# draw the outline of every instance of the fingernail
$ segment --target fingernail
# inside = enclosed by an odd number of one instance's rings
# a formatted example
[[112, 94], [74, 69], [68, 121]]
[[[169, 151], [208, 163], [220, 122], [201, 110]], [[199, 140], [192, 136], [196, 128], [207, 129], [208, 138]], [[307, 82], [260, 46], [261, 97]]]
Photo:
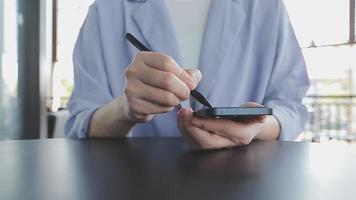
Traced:
[[202, 78], [202, 72], [201, 74], [200, 70], [196, 70], [198, 71], [194, 74], [194, 80], [196, 84], [200, 84], [199, 83]]
[[186, 113], [185, 109], [181, 109], [178, 113], [178, 117], [181, 121], [185, 121], [187, 113], [186, 115]]
[[177, 114], [177, 118], [180, 120], [182, 120], [182, 115], [180, 110]]
[[182, 119], [185, 123], [186, 122], [190, 119], [187, 118], [189, 118], [188, 113], [184, 110], [183, 109], [181, 116], [182, 114]]

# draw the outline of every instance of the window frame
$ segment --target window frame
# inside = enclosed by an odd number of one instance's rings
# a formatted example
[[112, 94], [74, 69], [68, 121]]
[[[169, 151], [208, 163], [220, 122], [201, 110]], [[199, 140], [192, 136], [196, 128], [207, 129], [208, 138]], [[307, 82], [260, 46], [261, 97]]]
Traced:
[[[4, 13], [3, 11], [4, 7], [4, 2], [1, 0], [0, 3], [0, 86], [1, 88], [2, 74], [2, 59], [4, 39], [3, 37], [5, 36], [3, 36], [4, 26], [3, 28], [4, 24], [4, 15], [3, 17]], [[1, 89], [0, 87], [0, 97], [1, 95], [2, 87]], [[1, 102], [1, 97], [0, 100]]]
[[52, 47], [48, 45], [51, 40], [49, 36], [49, 31], [48, 26], [51, 22], [46, 18], [51, 16], [51, 9], [49, 12], [48, 8], [52, 6], [51, 1], [41, 0], [27, 0], [25, 1], [17, 1], [18, 5], [17, 15], [20, 17], [22, 22], [18, 24], [18, 64], [19, 68], [18, 85], [18, 95], [21, 100], [22, 112], [22, 123], [20, 139], [32, 139], [47, 138], [47, 113], [46, 104], [47, 88], [46, 89], [47, 82], [46, 75], [48, 64], [48, 52], [51, 52]]
[[355, 0], [350, 0], [350, 21], [349, 19], [350, 25], [350, 33], [349, 44], [355, 44], [356, 40], [355, 42], [355, 9], [356, 5], [355, 4]]
[[317, 48], [322, 47], [335, 47], [349, 45], [355, 45], [356, 43], [356, 37], [355, 22], [356, 4], [356, 0], [349, 0], [349, 41], [345, 43], [332, 44], [320, 45], [312, 45], [304, 47], [301, 47], [301, 49]]

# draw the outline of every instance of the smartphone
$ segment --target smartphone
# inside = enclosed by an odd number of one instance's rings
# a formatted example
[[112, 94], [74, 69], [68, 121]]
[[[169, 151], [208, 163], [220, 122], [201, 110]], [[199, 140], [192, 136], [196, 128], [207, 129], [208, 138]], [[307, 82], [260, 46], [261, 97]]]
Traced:
[[227, 119], [238, 120], [252, 118], [260, 116], [271, 115], [273, 114], [273, 110], [272, 108], [264, 107], [218, 107], [214, 108], [207, 108], [200, 110], [194, 112], [194, 116], [199, 117], [206, 118]]

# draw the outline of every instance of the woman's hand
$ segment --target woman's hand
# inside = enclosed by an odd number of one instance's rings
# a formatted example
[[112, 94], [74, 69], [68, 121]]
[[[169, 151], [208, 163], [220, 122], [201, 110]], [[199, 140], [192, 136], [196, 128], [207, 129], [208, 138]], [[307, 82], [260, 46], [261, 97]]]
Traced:
[[[243, 145], [247, 145], [255, 138], [268, 140], [277, 139], [279, 135], [280, 130], [278, 121], [272, 116], [265, 116], [248, 119], [239, 122], [223, 119], [206, 119], [194, 117], [192, 109], [182, 109], [178, 114], [178, 126], [184, 137], [194, 148], [205, 149], [215, 149], [226, 148]], [[260, 107], [261, 105], [254, 103], [248, 103], [241, 106], [245, 107]]]
[[176, 62], [170, 57], [161, 53], [143, 52], [139, 52], [135, 57], [133, 61], [128, 67], [125, 74], [126, 78], [126, 82], [124, 94], [101, 107], [96, 111], [91, 119], [89, 130], [89, 137], [122, 137], [127, 135], [135, 124], [147, 122], [151, 120], [155, 114], [169, 112], [176, 106], [189, 97], [191, 90], [196, 88], [202, 77], [200, 70], [184, 70], [178, 66]]
[[153, 117], [154, 114], [165, 113], [173, 110], [175, 106], [179, 105], [183, 101], [189, 99], [190, 91], [196, 88], [202, 77], [202, 76], [199, 70], [184, 70], [170, 57], [164, 54], [149, 52], [140, 52], [135, 57], [132, 63], [128, 67], [125, 74], [126, 78], [126, 82], [123, 105], [126, 118], [133, 123], [142, 123], [150, 121]]

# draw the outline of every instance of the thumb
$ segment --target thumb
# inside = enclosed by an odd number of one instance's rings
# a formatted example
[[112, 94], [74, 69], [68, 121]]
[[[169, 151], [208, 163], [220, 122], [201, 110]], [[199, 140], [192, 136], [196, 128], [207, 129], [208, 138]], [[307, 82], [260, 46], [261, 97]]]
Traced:
[[178, 113], [178, 117], [183, 123], [187, 128], [190, 124], [193, 117], [193, 110], [190, 108], [182, 108]]
[[[266, 118], [266, 116], [256, 116], [258, 117], [254, 117], [243, 119], [242, 118], [241, 122], [248, 123], [261, 123], [265, 122]], [[264, 106], [255, 102], [249, 102], [245, 103], [239, 106], [242, 107], [249, 108], [249, 107], [251, 108], [258, 107], [256, 108], [260, 107], [264, 107]]]
[[186, 69], [185, 71], [191, 76], [197, 85], [198, 85], [202, 78], [202, 72], [201, 74], [200, 70], [196, 69]]
[[265, 107], [263, 105], [253, 102], [249, 102], [245, 103], [239, 106], [242, 107], [247, 108], [252, 107], [250, 108], [259, 107]]

